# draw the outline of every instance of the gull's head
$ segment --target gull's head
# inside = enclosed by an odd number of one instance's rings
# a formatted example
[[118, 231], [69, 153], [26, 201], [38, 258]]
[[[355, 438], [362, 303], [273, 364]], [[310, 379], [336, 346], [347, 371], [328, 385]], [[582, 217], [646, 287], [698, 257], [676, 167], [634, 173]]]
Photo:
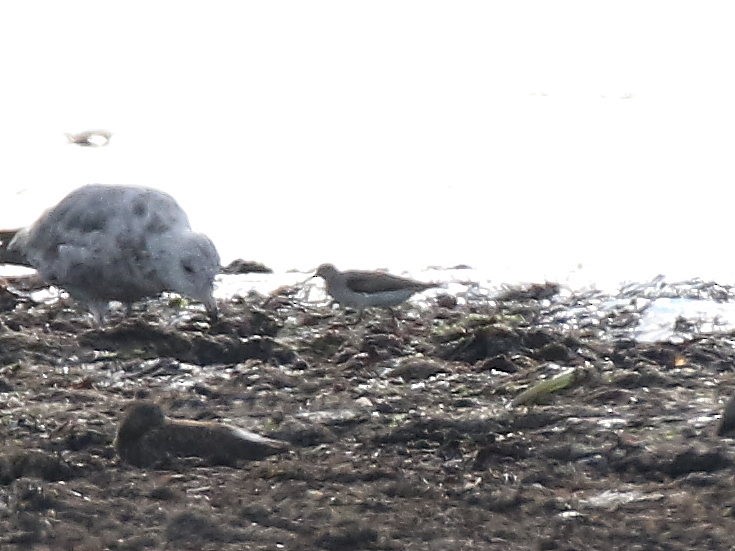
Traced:
[[165, 416], [162, 409], [158, 405], [148, 401], [136, 401], [131, 404], [125, 409], [125, 413], [118, 428], [116, 439], [116, 445], [123, 445], [140, 437], [150, 430], [165, 425]]
[[339, 272], [333, 264], [326, 263], [320, 265], [317, 269], [315, 275], [312, 277], [321, 277], [327, 281], [329, 281], [339, 274]]
[[166, 290], [173, 291], [202, 302], [211, 318], [216, 319], [218, 315], [218, 310], [213, 294], [213, 288], [214, 278], [220, 270], [220, 259], [215, 247], [209, 238], [202, 234], [190, 232], [185, 232], [174, 237], [168, 237], [163, 241], [162, 260], [162, 268], [160, 276], [166, 285]]

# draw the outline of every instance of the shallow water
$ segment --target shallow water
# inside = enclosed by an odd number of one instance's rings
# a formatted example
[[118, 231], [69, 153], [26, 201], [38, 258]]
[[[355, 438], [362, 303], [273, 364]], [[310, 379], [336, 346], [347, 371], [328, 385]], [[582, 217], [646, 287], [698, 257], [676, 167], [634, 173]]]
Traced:
[[[726, 302], [728, 289], [698, 280], [670, 284], [660, 277], [651, 281], [637, 284], [627, 284], [617, 288], [573, 287], [568, 284], [559, 288], [563, 298], [577, 294], [581, 297], [577, 307], [566, 306], [560, 323], [574, 328], [596, 323], [595, 316], [611, 315], [618, 310], [640, 312], [637, 321], [631, 329], [626, 328], [621, 332], [641, 342], [680, 342], [698, 334], [732, 330], [735, 328], [735, 303]], [[252, 291], [266, 297], [281, 287], [294, 287], [297, 299], [307, 303], [325, 304], [331, 301], [320, 278], [314, 278], [312, 271], [289, 270], [270, 273], [220, 274], [215, 281], [215, 297], [219, 300], [229, 300], [236, 296], [247, 297]], [[487, 273], [469, 268], [435, 268], [398, 272], [402, 275], [423, 281], [439, 283], [439, 287], [414, 295], [408, 302], [418, 306], [429, 303], [439, 294], [449, 294], [458, 298], [459, 302], [485, 300], [489, 309], [494, 303], [495, 298], [509, 286], [492, 278]], [[30, 296], [35, 302], [50, 304], [60, 297], [59, 289], [52, 287], [33, 291]], [[33, 270], [9, 265], [0, 265], [0, 276], [31, 275]], [[719, 299], [707, 298], [708, 293]]]
[[707, 333], [717, 331], [725, 331], [735, 329], [735, 304], [718, 302], [704, 299], [700, 300], [684, 298], [660, 298], [651, 302], [640, 320], [636, 333], [637, 340], [644, 342], [654, 342], [676, 340], [682, 340], [682, 335], [677, 330], [677, 320], [682, 319], [696, 326], [697, 332]]

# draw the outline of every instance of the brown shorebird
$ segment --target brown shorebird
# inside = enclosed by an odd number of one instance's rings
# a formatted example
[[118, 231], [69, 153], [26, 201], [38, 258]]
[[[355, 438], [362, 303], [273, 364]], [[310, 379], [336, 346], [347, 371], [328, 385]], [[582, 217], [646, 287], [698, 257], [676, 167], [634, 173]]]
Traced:
[[129, 406], [119, 425], [115, 441], [115, 448], [122, 461], [141, 467], [160, 465], [175, 457], [201, 457], [209, 464], [233, 465], [242, 460], [256, 460], [287, 451], [290, 446], [285, 442], [267, 438], [239, 428], [220, 423], [170, 419], [166, 417], [159, 406], [149, 401], [136, 401]]
[[331, 264], [322, 264], [318, 268], [314, 277], [320, 276], [325, 280], [327, 293], [340, 305], [353, 308], [358, 310], [358, 322], [364, 309], [370, 307], [385, 307], [390, 308], [406, 301], [414, 294], [439, 285], [432, 283], [426, 283], [377, 271], [339, 271]]
[[213, 294], [213, 281], [220, 268], [219, 256], [211, 240], [204, 235], [192, 232], [186, 214], [170, 195], [156, 190], [140, 187], [89, 185], [73, 191], [54, 207], [43, 214], [33, 225], [18, 232], [8, 246], [7, 253], [25, 258], [47, 282], [62, 287], [89, 309], [98, 324], [102, 324], [111, 300], [129, 304], [143, 298], [155, 296], [164, 291], [173, 291], [203, 302], [212, 319], [217, 317], [217, 307]]

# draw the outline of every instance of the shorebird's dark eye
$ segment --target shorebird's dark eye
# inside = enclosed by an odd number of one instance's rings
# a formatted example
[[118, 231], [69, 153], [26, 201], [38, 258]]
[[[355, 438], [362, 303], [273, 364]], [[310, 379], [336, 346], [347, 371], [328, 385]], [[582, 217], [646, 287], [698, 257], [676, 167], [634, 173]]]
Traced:
[[194, 269], [189, 265], [185, 263], [182, 263], [182, 267], [183, 269], [186, 273], [190, 274], [194, 273]]

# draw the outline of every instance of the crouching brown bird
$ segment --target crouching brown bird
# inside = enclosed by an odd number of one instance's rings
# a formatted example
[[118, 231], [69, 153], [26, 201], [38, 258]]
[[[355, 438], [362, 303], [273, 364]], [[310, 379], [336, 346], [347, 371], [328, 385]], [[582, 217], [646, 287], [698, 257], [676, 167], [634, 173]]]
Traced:
[[136, 401], [128, 407], [119, 425], [114, 445], [118, 454], [123, 461], [139, 467], [146, 467], [160, 465], [175, 457], [201, 457], [210, 465], [234, 465], [241, 460], [257, 460], [289, 450], [289, 443], [264, 437], [240, 428], [220, 423], [172, 419], [166, 417], [159, 405], [148, 401]]

